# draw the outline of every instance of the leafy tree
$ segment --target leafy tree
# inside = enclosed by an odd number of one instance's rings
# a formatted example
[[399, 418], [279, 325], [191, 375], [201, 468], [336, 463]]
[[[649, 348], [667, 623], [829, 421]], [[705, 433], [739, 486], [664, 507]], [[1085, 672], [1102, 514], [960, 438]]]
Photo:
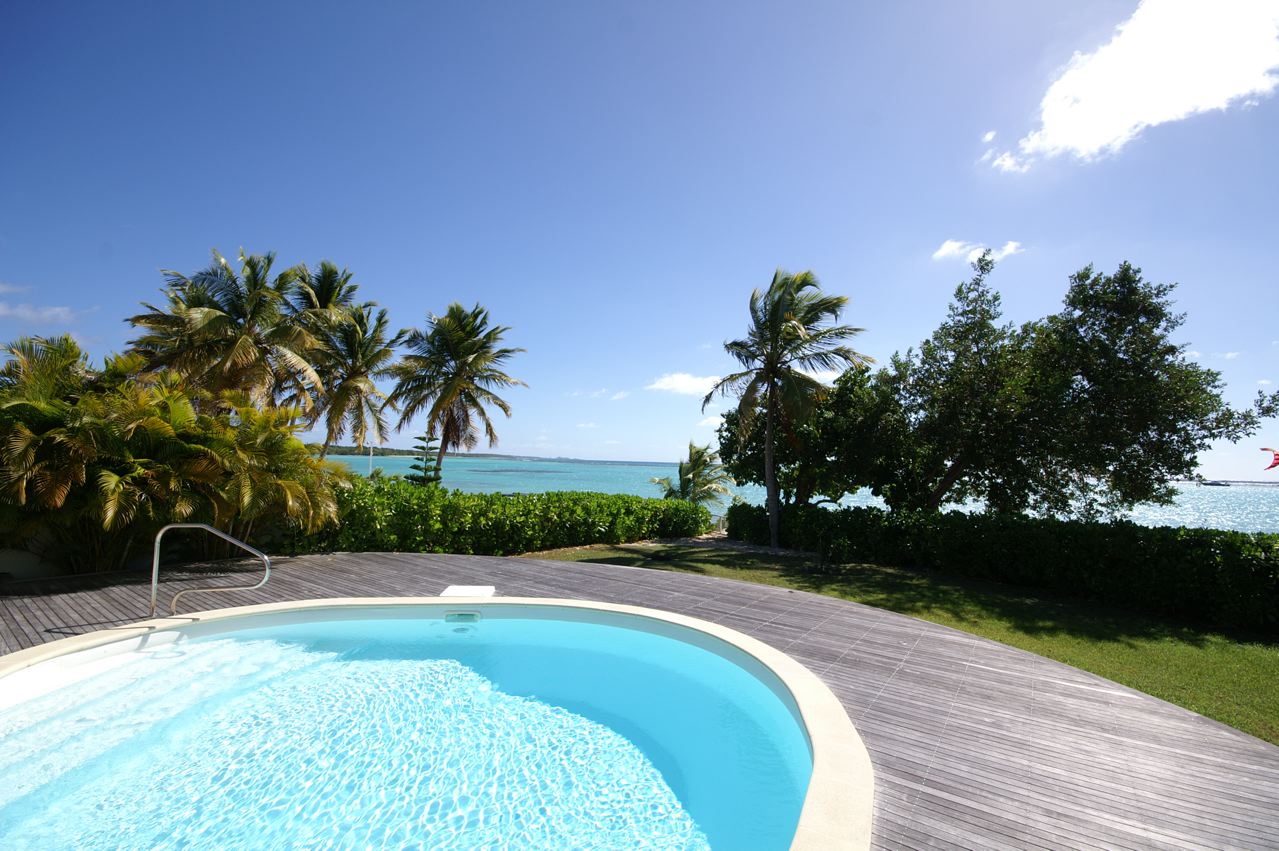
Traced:
[[214, 395], [226, 390], [246, 389], [257, 404], [267, 404], [287, 398], [309, 408], [324, 389], [310, 358], [318, 342], [291, 306], [291, 299], [299, 298], [298, 282], [305, 274], [305, 267], [292, 267], [272, 276], [275, 254], [239, 255], [237, 269], [215, 249], [211, 266], [190, 276], [165, 270], [167, 307], [143, 304], [149, 310], [128, 320], [144, 332], [130, 343], [134, 351], [145, 356], [151, 369], [173, 368], [190, 383]]
[[1173, 497], [1172, 480], [1193, 475], [1197, 454], [1218, 438], [1236, 440], [1256, 427], [1257, 411], [1234, 411], [1222, 401], [1220, 375], [1187, 359], [1170, 337], [1184, 319], [1171, 308], [1172, 286], [1146, 283], [1137, 268], [1125, 263], [1111, 276], [1086, 268], [1072, 277], [1062, 312], [1018, 328], [1000, 322], [1000, 299], [985, 281], [993, 268], [988, 255], [974, 263], [975, 276], [958, 287], [946, 320], [918, 349], [896, 357], [859, 389], [849, 378], [849, 396], [834, 409], [824, 440], [848, 484], [867, 484], [895, 509], [935, 511], [944, 503], [981, 499], [992, 512], [1096, 515], [1118, 513], [1142, 502], [1167, 502]]
[[836, 323], [848, 299], [821, 293], [817, 278], [809, 271], [794, 276], [778, 270], [766, 291], [754, 290], [749, 301], [750, 324], [746, 338], [725, 342], [725, 349], [744, 369], [720, 379], [703, 400], [703, 411], [715, 394], [738, 396], [737, 414], [743, 427], [750, 427], [758, 410], [764, 413], [764, 471], [771, 543], [775, 548], [779, 542], [779, 492], [775, 463], [776, 437], [779, 430], [790, 435], [798, 423], [803, 422], [826, 392], [825, 387], [808, 372], [841, 369], [870, 360], [842, 343], [863, 330]]
[[1113, 275], [1100, 274], [1091, 265], [1072, 276], [1063, 311], [1049, 318], [1034, 354], [1039, 373], [1050, 378], [1043, 385], [1063, 393], [1063, 402], [1055, 398], [1046, 410], [1055, 416], [1049, 452], [1064, 475], [1046, 479], [1038, 489], [1051, 495], [1046, 505], [1056, 509], [1066, 497], [1087, 507], [1115, 513], [1142, 502], [1170, 503], [1175, 493], [1170, 481], [1195, 476], [1198, 455], [1216, 440], [1236, 441], [1256, 431], [1259, 411], [1234, 410], [1223, 401], [1221, 375], [1183, 356], [1187, 346], [1173, 343], [1170, 336], [1184, 323], [1185, 315], [1173, 312], [1171, 296], [1176, 285], [1148, 283], [1139, 269], [1124, 261]]
[[506, 326], [489, 326], [489, 312], [478, 304], [469, 310], [454, 302], [443, 316], [429, 315], [426, 330], [414, 329], [404, 338], [408, 353], [391, 370], [397, 381], [388, 401], [401, 411], [398, 428], [403, 428], [417, 413], [427, 413], [426, 435], [440, 441], [434, 472], [439, 474], [446, 452], [458, 448], [472, 449], [478, 442], [481, 429], [492, 447], [497, 444], [497, 434], [486, 408], [491, 405], [510, 417], [510, 406], [494, 391], [501, 388], [527, 385], [502, 371], [509, 358], [525, 349], [501, 347], [502, 338], [510, 329]]
[[679, 461], [677, 479], [674, 483], [670, 477], [654, 477], [650, 481], [661, 488], [665, 499], [678, 499], [700, 504], [716, 503], [731, 494], [730, 487], [733, 481], [722, 465], [718, 455], [707, 446], [698, 446], [690, 441], [687, 460]]
[[390, 376], [396, 348], [402, 338], [401, 334], [390, 335], [386, 308], [375, 311], [375, 305], [368, 303], [346, 310], [329, 326], [315, 329], [320, 341], [314, 355], [316, 370], [328, 392], [321, 406], [314, 411], [314, 418], [324, 420], [326, 435], [319, 456], [324, 459], [331, 445], [349, 431], [357, 449], [362, 449], [368, 437], [378, 444], [385, 440], [387, 425], [384, 413], [387, 396], [376, 387], [376, 379]]
[[[883, 446], [884, 435], [876, 433], [887, 422], [872, 394], [870, 368], [864, 364], [846, 370], [823, 397], [806, 420], [795, 424], [789, 439], [778, 441], [774, 453], [776, 475], [781, 503], [803, 505], [837, 502], [846, 494], [874, 483], [867, 475], [851, 475], [870, 470], [874, 460], [887, 454], [871, 452], [873, 446]], [[720, 454], [726, 469], [737, 483], [764, 485], [764, 431], [761, 417], [755, 416], [743, 432], [737, 410], [726, 411], [718, 431]], [[853, 432], [870, 441], [869, 445], [853, 442], [846, 446], [836, 446], [846, 433]], [[837, 453], [852, 463], [836, 464], [831, 461]], [[848, 420], [857, 420], [855, 428]]]

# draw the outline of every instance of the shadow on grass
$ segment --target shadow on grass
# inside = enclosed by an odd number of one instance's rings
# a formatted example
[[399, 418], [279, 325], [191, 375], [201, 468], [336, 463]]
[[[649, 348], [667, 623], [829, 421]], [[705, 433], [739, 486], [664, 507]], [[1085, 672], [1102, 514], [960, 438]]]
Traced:
[[1279, 637], [1237, 633], [1176, 622], [1148, 614], [1061, 595], [1049, 591], [982, 580], [960, 578], [931, 572], [866, 564], [830, 565], [805, 557], [688, 545], [619, 545], [581, 554], [580, 560], [757, 581], [837, 597], [904, 614], [928, 618], [942, 616], [958, 624], [1000, 623], [1031, 637], [1070, 636], [1098, 641], [1126, 642], [1172, 640], [1202, 647], [1216, 634], [1237, 641], [1279, 647]]

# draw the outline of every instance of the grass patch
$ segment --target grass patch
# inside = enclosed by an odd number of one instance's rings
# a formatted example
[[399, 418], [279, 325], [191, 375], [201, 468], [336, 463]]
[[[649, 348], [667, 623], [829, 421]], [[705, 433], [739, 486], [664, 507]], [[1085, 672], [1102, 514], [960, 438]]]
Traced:
[[1279, 745], [1279, 703], [1274, 696], [1279, 677], [1279, 642], [1263, 638], [1225, 635], [1123, 610], [1003, 584], [872, 565], [823, 565], [808, 557], [693, 545], [644, 543], [627, 545], [597, 545], [529, 554], [538, 558], [623, 565], [735, 579], [813, 592], [888, 609], [1008, 644], [1086, 670], [1220, 721]]

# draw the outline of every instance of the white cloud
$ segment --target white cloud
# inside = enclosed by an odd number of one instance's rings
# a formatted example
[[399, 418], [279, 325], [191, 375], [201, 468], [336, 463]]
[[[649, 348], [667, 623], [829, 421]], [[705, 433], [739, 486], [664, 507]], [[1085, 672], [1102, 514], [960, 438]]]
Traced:
[[991, 165], [998, 170], [1009, 173], [1023, 173], [1029, 170], [1029, 163], [1023, 160], [1019, 160], [1010, 153], [1012, 152], [1005, 151], [993, 160]]
[[597, 428], [597, 424], [593, 422], [583, 422], [577, 424], [576, 427], [580, 429], [593, 429]]
[[1241, 353], [1237, 351], [1229, 351], [1231, 352], [1226, 352], [1221, 355], [1224, 359], [1229, 360], [1233, 360], [1238, 358]]
[[[963, 257], [969, 262], [975, 262], [986, 249], [983, 244], [947, 239], [932, 255], [932, 259], [939, 260], [955, 257]], [[1001, 248], [992, 250], [992, 259], [998, 261], [1010, 256], [1024, 251], [1020, 243], [1015, 241], [1007, 241]]]
[[978, 161], [980, 163], [985, 163], [990, 161], [995, 155], [995, 148], [987, 148]]
[[1191, 350], [1187, 352], [1187, 356], [1192, 359], [1198, 359], [1202, 357], [1202, 352], [1195, 350]]
[[49, 323], [68, 323], [74, 320], [74, 311], [68, 307], [62, 306], [35, 306], [28, 304], [11, 305], [6, 302], [0, 302], [0, 318], [15, 318], [26, 322]]
[[1257, 385], [1268, 386], [1274, 382], [1268, 379], [1261, 379], [1257, 381]]
[[1076, 52], [1048, 88], [1040, 104], [1039, 126], [1019, 141], [1017, 155], [1007, 150], [991, 163], [1003, 171], [1025, 172], [1034, 160], [1068, 153], [1084, 161], [1117, 152], [1148, 128], [1201, 113], [1255, 103], [1258, 98], [1273, 93], [1279, 81], [1279, 6], [1272, 0], [1232, 0], [1218, 3], [1201, 0], [1143, 0], [1129, 19], [1118, 26], [1111, 40], [1091, 53]]
[[14, 293], [23, 292], [29, 290], [30, 287], [0, 282], [0, 293]]
[[575, 390], [568, 395], [574, 397], [597, 398], [601, 398], [608, 394], [607, 388], [602, 388], [595, 390]]
[[837, 378], [843, 373], [838, 370], [819, 370], [813, 371], [803, 370], [803, 372], [821, 383], [828, 385], [832, 385]]
[[621, 400], [626, 398], [630, 395], [628, 391], [616, 391], [610, 398], [611, 401], [616, 401]]
[[681, 372], [664, 374], [645, 387], [648, 390], [655, 390], [666, 391], [684, 395], [704, 396], [719, 381], [719, 376], [695, 376], [691, 374]]
[[716, 428], [721, 424], [723, 417], [719, 415], [715, 415], [704, 418], [696, 424], [699, 427], [709, 427]]
[[982, 142], [987, 144], [994, 140], [996, 136], [996, 131], [991, 130], [982, 135]]
[[[994, 250], [992, 256], [994, 260], [998, 261], [1010, 256], [1021, 253], [1024, 251], [1020, 243], [1015, 241], [1008, 241], [1000, 248]], [[977, 259], [970, 256], [970, 260]]]
[[947, 239], [941, 245], [932, 255], [932, 259], [937, 260], [966, 255], [974, 246], [974, 244], [957, 240]]

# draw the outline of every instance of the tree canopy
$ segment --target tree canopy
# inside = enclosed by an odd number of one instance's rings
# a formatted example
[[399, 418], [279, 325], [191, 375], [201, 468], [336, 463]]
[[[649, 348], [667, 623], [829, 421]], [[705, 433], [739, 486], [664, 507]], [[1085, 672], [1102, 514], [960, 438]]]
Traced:
[[[917, 348], [895, 356], [882, 370], [849, 369], [803, 427], [809, 444], [788, 455], [782, 477], [791, 481], [796, 501], [807, 502], [814, 493], [836, 498], [865, 486], [895, 509], [935, 511], [945, 504], [979, 500], [991, 512], [1089, 516], [1114, 516], [1142, 502], [1170, 502], [1173, 480], [1193, 477], [1198, 454], [1218, 439], [1235, 440], [1254, 431], [1263, 407], [1239, 411], [1224, 403], [1220, 374], [1189, 359], [1173, 335], [1185, 319], [1172, 308], [1173, 285], [1148, 283], [1137, 268], [1125, 262], [1111, 275], [1086, 267], [1071, 277], [1061, 311], [1019, 327], [1003, 322], [999, 295], [987, 283], [994, 264], [985, 255], [974, 264], [974, 276], [957, 287], [945, 321]], [[726, 419], [720, 446], [737, 441], [745, 451], [724, 450], [726, 464], [738, 479], [750, 481], [759, 468], [753, 433], [742, 434], [740, 421]]]

